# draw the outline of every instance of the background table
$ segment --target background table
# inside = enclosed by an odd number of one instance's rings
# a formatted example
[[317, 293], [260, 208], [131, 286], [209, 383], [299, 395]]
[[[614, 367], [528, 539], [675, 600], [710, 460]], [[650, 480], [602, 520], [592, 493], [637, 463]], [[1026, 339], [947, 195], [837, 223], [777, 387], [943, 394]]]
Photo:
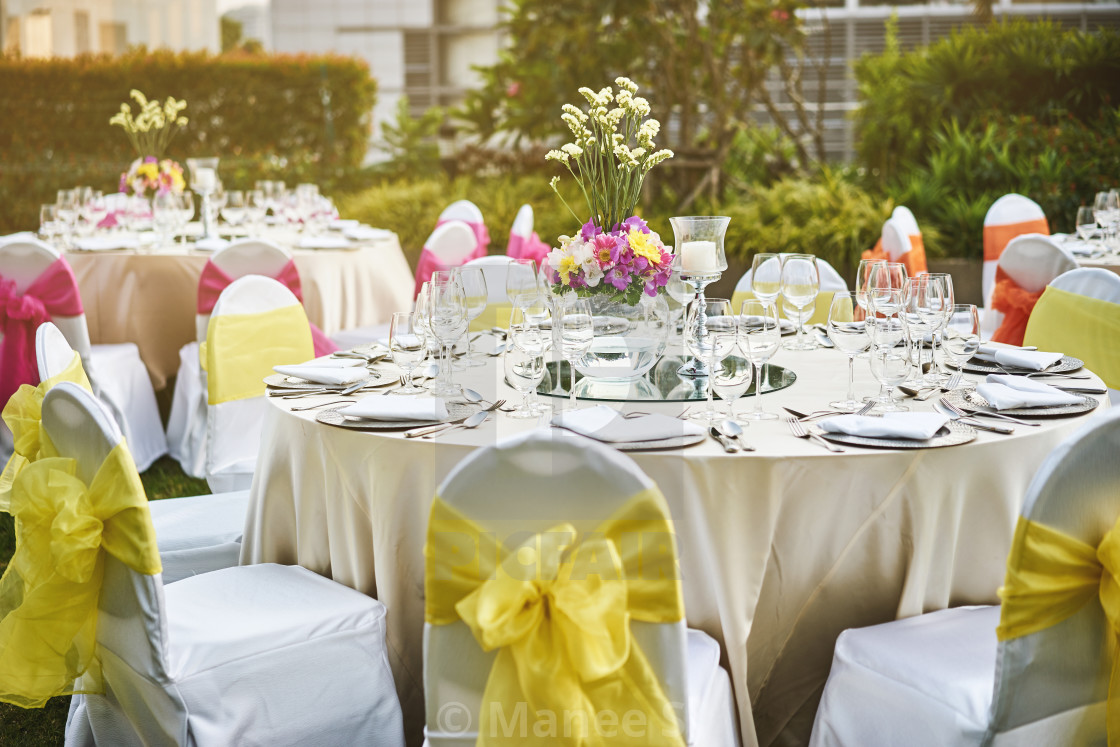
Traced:
[[1120, 256], [1114, 255], [1105, 255], [1107, 256], [1095, 258], [1077, 258], [1078, 265], [1083, 268], [1102, 268], [1120, 274]]
[[[751, 424], [744, 436], [758, 448], [753, 454], [726, 455], [712, 440], [685, 450], [630, 454], [664, 492], [675, 521], [689, 626], [704, 630], [720, 642], [736, 693], [744, 744], [806, 744], [838, 634], [843, 630], [957, 605], [996, 603], [1017, 514], [1034, 470], [1046, 454], [1090, 416], [1045, 420], [1041, 427], [1019, 427], [1013, 437], [987, 433], [965, 446], [911, 451], [886, 451], [849, 447], [845, 454], [832, 454], [810, 442], [792, 437], [783, 422]], [[433, 493], [448, 472], [474, 449], [537, 425], [498, 415], [477, 430], [456, 432], [432, 441], [402, 439], [402, 435], [351, 431], [315, 423], [315, 411], [291, 413], [283, 401], [273, 399], [265, 426], [242, 550], [242, 563], [273, 562], [299, 564], [380, 599], [387, 606], [390, 657], [411, 744], [420, 744], [422, 723], [423, 541]], [[776, 411], [784, 404], [806, 412], [843, 396], [847, 363], [843, 354], [825, 349], [798, 353], [780, 351], [773, 362], [794, 369], [800, 380], [788, 389], [764, 396], [766, 408]], [[517, 400], [518, 395], [503, 384], [494, 358], [487, 366], [455, 374], [480, 393]], [[857, 393], [874, 392], [866, 361], [857, 361]], [[626, 409], [680, 413], [682, 404], [640, 402]], [[930, 404], [910, 401], [914, 409], [930, 409]]]
[[[136, 342], [157, 391], [178, 371], [180, 347], [196, 338], [197, 283], [203, 267], [212, 253], [177, 246], [173, 251], [155, 253], [131, 251], [68, 252], [66, 256], [75, 272], [84, 305], [92, 343]], [[339, 330], [388, 322], [393, 312], [411, 308], [412, 273], [395, 235], [388, 238], [367, 243], [354, 250], [291, 250], [301, 278], [304, 306], [311, 320], [329, 336]]]

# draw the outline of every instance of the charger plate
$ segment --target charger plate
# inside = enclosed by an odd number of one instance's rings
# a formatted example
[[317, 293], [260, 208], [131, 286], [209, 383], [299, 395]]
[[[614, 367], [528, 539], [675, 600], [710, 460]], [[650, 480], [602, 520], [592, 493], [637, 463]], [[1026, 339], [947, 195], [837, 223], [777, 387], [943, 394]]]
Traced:
[[477, 405], [449, 402], [445, 402], [449, 417], [441, 421], [421, 420], [379, 421], [381, 420], [349, 418], [345, 416], [339, 411], [351, 405], [341, 405], [320, 411], [316, 417], [317, 422], [352, 430], [368, 431], [389, 431], [439, 425], [439, 424], [464, 419], [483, 409]]
[[826, 432], [818, 426], [813, 426], [810, 431], [829, 441], [840, 444], [881, 449], [920, 449], [956, 446], [971, 442], [978, 436], [975, 428], [955, 421], [950, 421], [931, 438], [924, 440], [897, 438], [874, 438], [837, 433]]
[[1070, 392], [1068, 393], [1081, 398], [1081, 402], [1058, 406], [1042, 407], [1019, 408], [998, 410], [994, 408], [978, 393], [972, 390], [954, 390], [945, 394], [944, 399], [963, 410], [967, 412], [997, 414], [1019, 417], [1062, 417], [1078, 415], [1094, 410], [1098, 407], [1099, 401], [1093, 397]]
[[[299, 390], [326, 389], [329, 394], [331, 389], [340, 391], [358, 383], [344, 384], [322, 384], [311, 382], [305, 379], [278, 374], [272, 374], [263, 380], [266, 386], [276, 389]], [[378, 377], [373, 377], [372, 372], [364, 387], [378, 387], [398, 383], [400, 379], [382, 374]]]
[[[986, 361], [979, 361], [974, 358], [963, 364], [963, 370], [970, 373], [983, 374], [997, 373], [1002, 374], [1010, 372], [1015, 373], [1032, 373], [1012, 366], [1005, 370], [995, 363]], [[1060, 360], [1038, 373], [1064, 373], [1076, 371], [1084, 366], [1084, 361], [1064, 354]]]

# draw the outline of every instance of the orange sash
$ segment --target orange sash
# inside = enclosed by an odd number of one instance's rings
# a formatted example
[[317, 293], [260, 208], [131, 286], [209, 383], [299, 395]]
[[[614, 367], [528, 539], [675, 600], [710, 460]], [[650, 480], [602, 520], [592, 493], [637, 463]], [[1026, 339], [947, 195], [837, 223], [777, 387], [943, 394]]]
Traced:
[[882, 246], [881, 237], [876, 243], [875, 247], [871, 250], [862, 251], [861, 259], [868, 260], [882, 260], [901, 263], [905, 265], [908, 276], [912, 277], [922, 273], [928, 272], [923, 240], [920, 234], [908, 236], [912, 249], [896, 259], [889, 258]]
[[878, 260], [889, 261], [885, 251], [882, 247], [882, 241], [879, 239], [872, 250], [866, 250], [862, 252], [861, 259], [868, 260]]
[[986, 225], [983, 230], [984, 262], [996, 262], [1009, 242], [1016, 237], [1028, 233], [1050, 234], [1047, 220], [1043, 217], [1018, 223], [995, 225]]
[[1024, 336], [1029, 318], [1043, 291], [1031, 293], [1023, 289], [1004, 273], [1001, 268], [997, 268], [996, 284], [992, 299], [992, 307], [1004, 314], [1002, 322], [991, 338], [992, 341], [1019, 346], [1023, 346]]

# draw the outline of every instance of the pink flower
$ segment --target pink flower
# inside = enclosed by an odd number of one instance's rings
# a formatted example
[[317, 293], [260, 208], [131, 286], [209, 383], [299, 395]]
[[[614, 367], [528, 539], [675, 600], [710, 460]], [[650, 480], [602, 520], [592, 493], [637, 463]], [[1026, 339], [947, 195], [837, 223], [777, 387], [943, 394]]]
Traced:
[[518, 96], [520, 92], [520, 82], [514, 81], [507, 86], [506, 93], [507, 97], [511, 97], [510, 98]]

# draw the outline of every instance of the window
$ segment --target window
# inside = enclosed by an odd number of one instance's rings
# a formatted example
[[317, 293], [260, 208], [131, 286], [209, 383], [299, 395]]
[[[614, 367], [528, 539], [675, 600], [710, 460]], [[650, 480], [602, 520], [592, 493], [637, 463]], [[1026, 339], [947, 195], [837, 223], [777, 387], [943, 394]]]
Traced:
[[99, 48], [101, 52], [116, 55], [123, 54], [127, 48], [127, 27], [125, 23], [119, 22], [102, 22], [99, 27]]
[[75, 11], [74, 16], [75, 40], [75, 54], [87, 53], [91, 51], [90, 42], [90, 24], [89, 13], [86, 11]]
[[48, 58], [54, 55], [53, 39], [53, 23], [50, 11], [39, 9], [31, 13], [27, 18], [27, 46], [25, 53], [28, 58]]

